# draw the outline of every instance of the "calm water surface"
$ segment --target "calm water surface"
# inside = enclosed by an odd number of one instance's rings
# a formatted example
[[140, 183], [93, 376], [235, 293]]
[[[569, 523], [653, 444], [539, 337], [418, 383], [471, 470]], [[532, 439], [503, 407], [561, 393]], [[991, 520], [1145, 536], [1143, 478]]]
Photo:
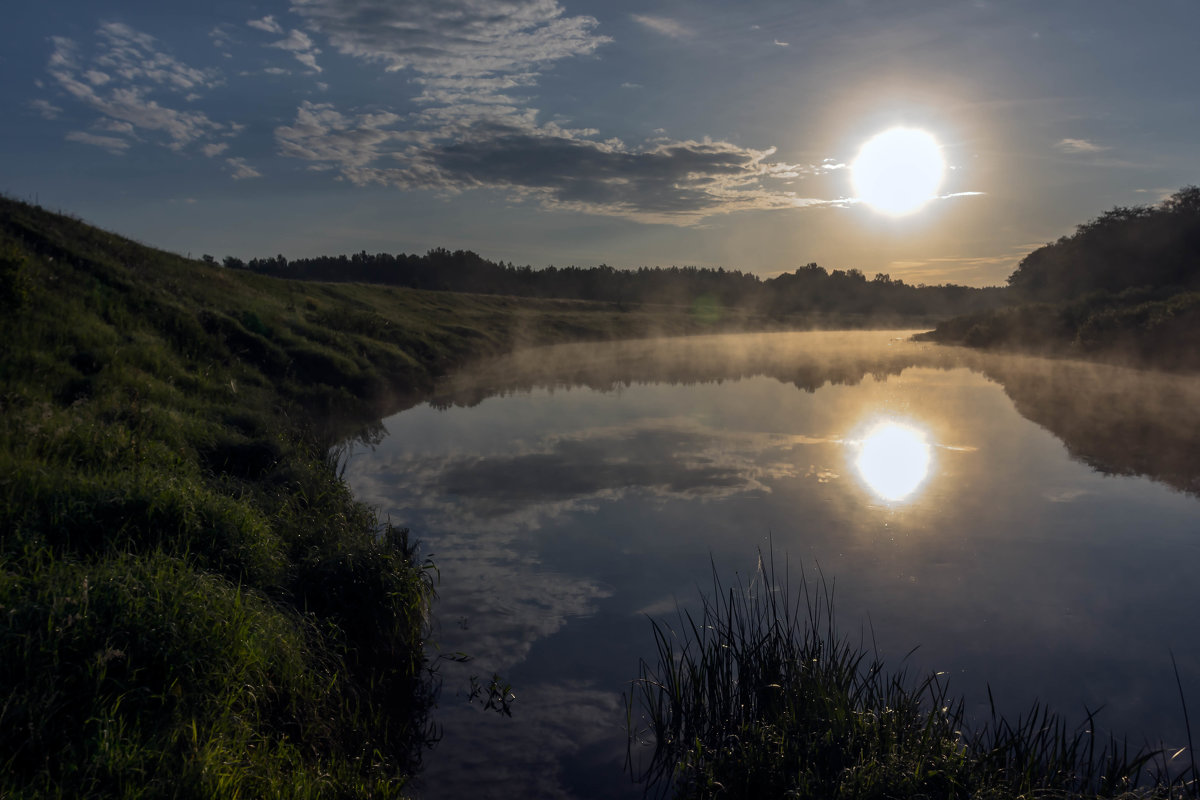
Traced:
[[[421, 790], [424, 797], [627, 797], [641, 794], [627, 775], [624, 693], [640, 659], [654, 654], [647, 615], [664, 619], [697, 606], [715, 563], [724, 578], [753, 575], [761, 547], [835, 581], [837, 618], [844, 633], [873, 640], [888, 660], [916, 671], [943, 670], [976, 713], [985, 713], [989, 683], [1001, 709], [1015, 715], [1039, 697], [1076, 719], [1103, 705], [1100, 723], [1131, 739], [1183, 743], [1183, 721], [1169, 655], [1174, 652], [1194, 706], [1200, 706], [1200, 465], [1200, 380], [1071, 362], [987, 355], [907, 341], [905, 332], [746, 335], [551, 348], [502, 359], [447, 380], [429, 402], [389, 417], [377, 446], [355, 448], [345, 473], [357, 495], [417, 534], [441, 572], [435, 634], [442, 651], [470, 653], [470, 665], [448, 665], [438, 721], [445, 739], [428, 757]], [[510, 680], [517, 697], [510, 719], [465, 700], [470, 674]]]

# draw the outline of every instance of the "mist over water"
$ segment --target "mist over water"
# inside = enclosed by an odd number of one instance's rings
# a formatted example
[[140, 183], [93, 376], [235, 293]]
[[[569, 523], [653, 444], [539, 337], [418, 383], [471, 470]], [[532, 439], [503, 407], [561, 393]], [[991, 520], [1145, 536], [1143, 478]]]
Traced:
[[[563, 346], [517, 354], [446, 379], [427, 403], [385, 419], [386, 438], [351, 455], [345, 474], [357, 494], [415, 533], [441, 570], [436, 638], [444, 652], [465, 651], [475, 661], [445, 669], [445, 692], [437, 717], [446, 738], [427, 758], [426, 797], [638, 797], [623, 769], [626, 738], [622, 695], [642, 658], [654, 652], [646, 614], [661, 618], [692, 607], [709, 584], [710, 557], [724, 576], [753, 574], [759, 548], [771, 546], [797, 570], [819, 569], [836, 583], [835, 607], [843, 633], [875, 643], [894, 667], [918, 644], [906, 663], [912, 671], [943, 670], [971, 709], [985, 710], [989, 684], [1003, 711], [1016, 715], [1038, 697], [1075, 718], [1104, 705], [1099, 723], [1132, 740], [1181, 742], [1184, 729], [1169, 658], [1174, 651], [1186, 685], [1199, 692], [1200, 658], [1192, 612], [1200, 603], [1195, 577], [1200, 567], [1200, 379], [1098, 365], [994, 355], [907, 341], [907, 332], [820, 332]], [[511, 720], [483, 710], [462, 697], [471, 674], [487, 678], [495, 671], [510, 681], [517, 696]]]

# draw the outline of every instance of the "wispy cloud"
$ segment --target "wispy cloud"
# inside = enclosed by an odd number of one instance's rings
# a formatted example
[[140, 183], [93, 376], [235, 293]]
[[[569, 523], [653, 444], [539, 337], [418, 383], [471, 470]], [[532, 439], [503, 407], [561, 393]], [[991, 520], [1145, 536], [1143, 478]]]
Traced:
[[45, 119], [50, 120], [57, 119], [62, 113], [63, 109], [43, 99], [36, 99], [29, 102], [29, 107], [36, 111]]
[[598, 21], [590, 16], [566, 16], [557, 0], [412, 0], [400, 3], [381, 3], [376, 0], [294, 0], [292, 9], [304, 17], [311, 29], [325, 35], [336, 49], [343, 54], [383, 64], [388, 71], [411, 70], [424, 76], [444, 78], [524, 73], [561, 59], [591, 53], [610, 39], [592, 33]]
[[260, 172], [247, 164], [244, 158], [227, 158], [225, 161], [230, 170], [231, 177], [235, 180], [240, 180], [252, 178], [257, 178], [263, 176]]
[[987, 256], [961, 256], [931, 257], [916, 261], [893, 261], [888, 266], [895, 278], [902, 278], [907, 282], [937, 284], [950, 282], [971, 285], [1003, 285], [1024, 256], [1041, 246], [1040, 243], [1031, 243], [1018, 246], [1003, 254]]
[[[315, 59], [321, 52], [306, 33], [297, 29], [287, 30], [270, 14], [260, 19], [248, 20], [246, 24], [250, 27], [266, 33], [285, 37], [269, 43], [265, 46], [290, 52], [294, 58], [315, 74], [323, 71]], [[276, 74], [282, 72], [279, 68], [268, 68], [267, 73]]]
[[71, 131], [64, 136], [67, 140], [104, 148], [114, 154], [122, 154], [127, 151], [130, 146], [130, 140], [113, 136], [99, 135], [81, 131]]
[[345, 177], [359, 184], [384, 181], [372, 181], [361, 172], [377, 160], [400, 153], [396, 144], [406, 136], [394, 127], [401, 117], [392, 113], [347, 115], [337, 110], [330, 104], [321, 104], [305, 101], [299, 108], [293, 125], [276, 128], [275, 135], [282, 155], [314, 162], [313, 166], [322, 169], [339, 169]]
[[1178, 191], [1178, 187], [1160, 187], [1158, 188], [1140, 188], [1133, 190], [1139, 194], [1148, 194], [1154, 196], [1154, 202], [1160, 202], [1166, 199]]
[[670, 38], [682, 39], [692, 36], [692, 30], [676, 20], [666, 17], [638, 14], [634, 14], [630, 17], [639, 24], [655, 32]]
[[148, 82], [176, 90], [194, 90], [213, 87], [221, 82], [218, 72], [190, 67], [162, 51], [154, 37], [137, 31], [122, 23], [106, 23], [99, 28], [98, 35], [105, 45], [95, 59], [95, 64], [129, 82]]
[[225, 57], [232, 57], [227, 51], [233, 46], [234, 42], [232, 27], [226, 24], [221, 24], [212, 28], [208, 34], [213, 46], [220, 50]]
[[1085, 139], [1073, 138], [1064, 138], [1055, 143], [1055, 148], [1062, 152], [1072, 154], [1093, 154], [1103, 152], [1109, 150], [1109, 147], [1100, 145]]
[[268, 15], [260, 19], [254, 20], [248, 20], [246, 24], [251, 27], [267, 33], [279, 35], [284, 33], [283, 27], [275, 20], [273, 15]]
[[314, 72], [321, 72], [322, 68], [316, 63], [316, 57], [321, 51], [315, 47], [311, 39], [304, 33], [298, 30], [291, 30], [284, 39], [269, 44], [268, 46], [291, 52], [295, 59]]
[[[47, 71], [67, 96], [103, 115], [94, 127], [113, 133], [124, 134], [130, 138], [104, 137], [79, 132], [69, 135], [72, 140], [96, 144], [114, 152], [123, 151], [130, 145], [137, 131], [156, 133], [166, 139], [160, 143], [177, 151], [195, 142], [236, 133], [237, 127], [216, 122], [200, 111], [179, 109], [159, 102], [152, 95], [182, 96], [184, 102], [196, 99], [200, 92], [220, 84], [222, 79], [216, 71], [193, 68], [161, 50], [154, 38], [120, 23], [107, 23], [97, 31], [98, 43], [91, 57], [86, 59], [75, 41], [61, 37], [52, 37], [53, 48]], [[116, 141], [124, 142], [123, 148], [115, 146]]]
[[95, 129], [117, 134], [130, 136], [134, 136], [135, 132], [135, 128], [131, 123], [106, 117], [102, 117], [91, 126]]

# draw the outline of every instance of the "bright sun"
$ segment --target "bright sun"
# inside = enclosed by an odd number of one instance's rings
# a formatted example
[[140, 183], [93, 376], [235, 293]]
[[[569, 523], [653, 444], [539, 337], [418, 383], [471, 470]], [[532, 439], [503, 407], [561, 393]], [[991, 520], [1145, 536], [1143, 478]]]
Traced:
[[851, 166], [852, 179], [856, 195], [873, 208], [888, 215], [901, 216], [914, 212], [934, 198], [941, 184], [945, 167], [940, 145], [932, 135], [920, 129], [895, 127], [878, 134], [865, 143]]

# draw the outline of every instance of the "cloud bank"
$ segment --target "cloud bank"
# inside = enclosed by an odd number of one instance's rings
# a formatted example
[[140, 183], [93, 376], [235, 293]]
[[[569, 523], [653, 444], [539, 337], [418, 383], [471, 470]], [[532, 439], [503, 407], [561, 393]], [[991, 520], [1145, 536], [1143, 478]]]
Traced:
[[328, 104], [303, 103], [294, 122], [275, 131], [283, 154], [313, 162], [313, 169], [335, 170], [356, 185], [374, 184], [455, 193], [471, 189], [502, 189], [515, 196], [531, 198], [546, 206], [630, 217], [637, 220], [689, 224], [707, 215], [746, 209], [790, 208], [822, 202], [803, 198], [792, 192], [764, 189], [764, 180], [795, 177], [810, 168], [769, 161], [774, 149], [756, 150], [713, 140], [661, 141], [642, 147], [630, 147], [617, 140], [597, 141], [590, 131], [575, 131], [552, 125], [537, 125], [530, 116], [512, 114], [461, 121], [436, 131], [416, 132], [398, 126], [404, 120], [391, 113], [347, 115]]

